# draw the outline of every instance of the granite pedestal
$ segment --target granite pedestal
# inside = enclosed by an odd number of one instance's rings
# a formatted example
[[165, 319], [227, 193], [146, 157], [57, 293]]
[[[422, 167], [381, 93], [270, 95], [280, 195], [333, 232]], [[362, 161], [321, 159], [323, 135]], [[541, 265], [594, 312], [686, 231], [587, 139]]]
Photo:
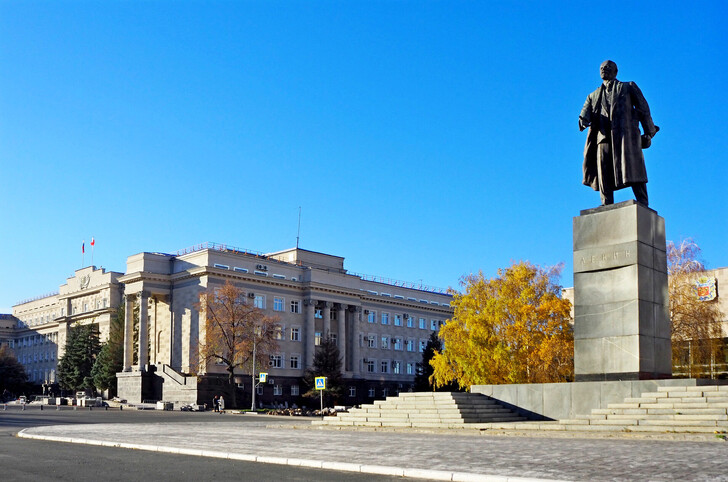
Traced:
[[573, 221], [574, 283], [574, 341], [575, 380], [580, 381], [643, 380], [671, 378], [671, 336], [668, 305], [665, 229], [664, 220], [656, 212], [633, 201], [625, 202], [582, 211]]

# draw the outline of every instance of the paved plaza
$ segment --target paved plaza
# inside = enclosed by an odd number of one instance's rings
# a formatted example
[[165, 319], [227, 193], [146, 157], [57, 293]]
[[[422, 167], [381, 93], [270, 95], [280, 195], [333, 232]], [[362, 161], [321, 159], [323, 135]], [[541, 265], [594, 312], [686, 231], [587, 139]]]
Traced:
[[[252, 416], [235, 415], [200, 414], [200, 421], [147, 423], [57, 425], [27, 428], [20, 432], [21, 437], [162, 452], [296, 466], [313, 467], [359, 473], [395, 475], [416, 478], [449, 480], [728, 480], [728, 470], [725, 464], [728, 448], [725, 442], [705, 436], [703, 440], [659, 440], [610, 435], [599, 438], [582, 438], [578, 435], [511, 434], [487, 435], [475, 430], [460, 434], [415, 432], [398, 430], [378, 431], [314, 429], [299, 420], [259, 416], [261, 420], [242, 424], [235, 421]], [[232, 423], [219, 423], [222, 417]], [[218, 423], [208, 423], [211, 416]]]

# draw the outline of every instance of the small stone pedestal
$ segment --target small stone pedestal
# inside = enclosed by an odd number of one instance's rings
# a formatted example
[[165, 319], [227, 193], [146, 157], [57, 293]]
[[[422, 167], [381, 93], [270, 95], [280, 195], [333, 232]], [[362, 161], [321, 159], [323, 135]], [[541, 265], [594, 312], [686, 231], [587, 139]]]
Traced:
[[671, 378], [671, 331], [668, 307], [666, 252], [664, 220], [656, 212], [633, 201], [625, 202], [581, 211], [581, 215], [573, 219], [574, 282], [574, 356], [576, 381], [625, 380], [643, 380]]

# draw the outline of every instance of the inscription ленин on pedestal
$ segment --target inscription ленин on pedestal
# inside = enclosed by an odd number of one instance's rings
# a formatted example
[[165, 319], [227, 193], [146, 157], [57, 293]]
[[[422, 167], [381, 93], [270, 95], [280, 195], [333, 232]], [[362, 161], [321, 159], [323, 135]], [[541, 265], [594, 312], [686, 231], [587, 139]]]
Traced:
[[616, 261], [623, 260], [628, 261], [632, 255], [631, 250], [627, 249], [622, 250], [602, 253], [601, 255], [592, 255], [588, 258], [584, 257], [581, 258], [581, 267], [587, 267], [587, 265], [593, 265], [599, 262]]

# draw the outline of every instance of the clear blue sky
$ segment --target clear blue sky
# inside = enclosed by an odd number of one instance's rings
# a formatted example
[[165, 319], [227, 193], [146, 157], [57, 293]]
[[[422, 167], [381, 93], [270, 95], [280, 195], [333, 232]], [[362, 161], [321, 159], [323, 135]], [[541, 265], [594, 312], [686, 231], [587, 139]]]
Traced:
[[[617, 61], [620, 80], [634, 80], [642, 88], [661, 131], [646, 154], [651, 206], [666, 219], [668, 239], [695, 238], [709, 267], [728, 266], [726, 94], [728, 35], [726, 2], [628, 2], [597, 10], [584, 2], [336, 1], [147, 1], [0, 1], [0, 244], [0, 312], [8, 312], [17, 301], [55, 290], [81, 266], [81, 243], [96, 239], [94, 264], [123, 273], [127, 256], [144, 251], [170, 252], [208, 240], [268, 253], [295, 246], [299, 205], [302, 209], [301, 248], [343, 256], [350, 271], [456, 288], [462, 275], [482, 270], [488, 277], [517, 259], [550, 266], [564, 261], [563, 285], [572, 285], [572, 217], [599, 204], [599, 194], [580, 184], [584, 133], [579, 132], [576, 119], [587, 94], [600, 84], [598, 65], [607, 58]], [[632, 198], [631, 189], [616, 192], [616, 202]]]

